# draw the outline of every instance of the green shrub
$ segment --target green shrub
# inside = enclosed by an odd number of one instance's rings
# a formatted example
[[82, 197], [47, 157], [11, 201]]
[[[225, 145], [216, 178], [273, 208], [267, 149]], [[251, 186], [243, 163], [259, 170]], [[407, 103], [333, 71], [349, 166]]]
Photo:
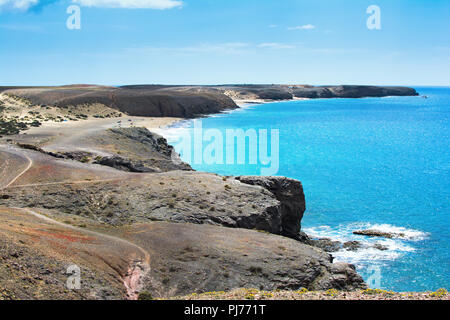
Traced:
[[80, 161], [80, 162], [85, 163], [86, 163], [90, 162], [90, 158], [86, 156], [84, 156]]
[[153, 300], [152, 294], [151, 293], [146, 291], [143, 291], [139, 293], [138, 300]]
[[430, 296], [440, 298], [448, 294], [448, 291], [446, 289], [442, 288], [438, 289], [437, 291], [430, 293]]

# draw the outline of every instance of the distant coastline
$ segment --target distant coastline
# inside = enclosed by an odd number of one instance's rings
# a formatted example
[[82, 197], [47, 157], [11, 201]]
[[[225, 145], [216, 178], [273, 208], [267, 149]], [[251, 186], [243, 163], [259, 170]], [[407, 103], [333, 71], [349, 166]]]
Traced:
[[100, 105], [131, 116], [160, 117], [194, 118], [203, 115], [218, 113], [224, 110], [238, 108], [237, 104], [248, 103], [257, 103], [298, 99], [383, 97], [388, 96], [414, 96], [418, 95], [415, 89], [406, 87], [360, 86], [347, 85], [337, 86], [281, 85], [235, 85], [213, 86], [182, 86], [138, 85], [113, 87], [90, 85], [70, 85], [58, 87], [0, 87], [0, 94], [5, 97], [17, 98], [23, 102], [28, 104], [62, 108], [91, 105]]

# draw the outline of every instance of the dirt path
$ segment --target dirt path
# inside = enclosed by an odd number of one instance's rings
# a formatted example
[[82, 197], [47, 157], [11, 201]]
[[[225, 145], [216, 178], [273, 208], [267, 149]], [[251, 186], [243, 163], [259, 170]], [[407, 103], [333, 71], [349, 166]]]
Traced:
[[143, 254], [143, 259], [137, 259], [131, 262], [127, 274], [122, 277], [124, 285], [127, 291], [128, 299], [133, 300], [137, 299], [143, 285], [143, 279], [150, 271], [150, 254], [144, 249], [136, 244], [124, 239], [109, 235], [107, 235], [94, 231], [88, 230], [63, 223], [41, 214], [27, 208], [11, 208], [13, 209], [23, 211], [40, 219], [53, 224], [85, 234], [89, 234], [98, 237], [104, 238], [112, 241], [121, 243], [138, 249]]
[[36, 186], [57, 185], [63, 185], [84, 184], [93, 184], [101, 182], [107, 182], [120, 181], [125, 179], [123, 178], [115, 178], [111, 179], [106, 179], [92, 180], [72, 181], [51, 182], [46, 183], [42, 183], [30, 184], [20, 185], [10, 186], [10, 188], [32, 187]]
[[21, 172], [14, 178], [5, 186], [1, 188], [0, 189], [1, 190], [8, 188], [10, 186], [16, 181], [32, 167], [33, 163], [32, 159], [30, 158], [26, 155], [20, 155], [25, 158], [29, 161], [29, 162], [26, 168]]

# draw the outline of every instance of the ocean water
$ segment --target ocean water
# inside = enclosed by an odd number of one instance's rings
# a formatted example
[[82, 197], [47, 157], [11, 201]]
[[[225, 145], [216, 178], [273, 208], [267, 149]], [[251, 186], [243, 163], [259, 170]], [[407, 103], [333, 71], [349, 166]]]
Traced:
[[[400, 291], [420, 291], [435, 290], [442, 287], [450, 288], [450, 88], [417, 87], [417, 92], [428, 97], [397, 97], [350, 99], [326, 99], [283, 102], [249, 106], [241, 109], [201, 119], [203, 129], [216, 129], [225, 134], [225, 129], [275, 129], [279, 131], [279, 169], [276, 175], [302, 180], [308, 208], [302, 221], [302, 230], [315, 237], [327, 237], [343, 241], [359, 240], [365, 247], [355, 252], [342, 250], [333, 254], [335, 261], [352, 262], [371, 287]], [[196, 170], [212, 172], [227, 175], [260, 174], [261, 165], [237, 164], [232, 165], [196, 163], [187, 159]], [[192, 131], [193, 121], [186, 121], [160, 132], [183, 154], [184, 149], [180, 145], [180, 136]], [[355, 229], [370, 228], [404, 233], [406, 237], [399, 239], [370, 238], [351, 234]], [[372, 247], [376, 242], [387, 246], [388, 250], [382, 251]], [[205, 144], [193, 148], [207, 148]]]

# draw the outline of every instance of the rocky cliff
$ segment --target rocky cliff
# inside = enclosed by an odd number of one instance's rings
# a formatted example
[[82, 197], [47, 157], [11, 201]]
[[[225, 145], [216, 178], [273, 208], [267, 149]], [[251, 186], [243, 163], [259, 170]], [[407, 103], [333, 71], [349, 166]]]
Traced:
[[249, 99], [278, 100], [287, 100], [295, 98], [307, 98], [311, 99], [322, 98], [353, 98], [374, 97], [397, 96], [414, 96], [418, 95], [415, 89], [406, 87], [378, 86], [345, 85], [335, 86], [320, 86], [298, 85], [234, 85], [232, 86], [222, 86], [218, 88], [235, 99], [240, 99], [244, 100]]
[[[332, 263], [332, 257], [322, 250], [297, 241], [300, 237], [300, 223], [306, 205], [300, 181], [279, 177], [224, 177], [214, 174], [183, 170], [176, 166], [172, 167], [163, 161], [152, 162], [152, 168], [160, 171], [144, 173], [134, 172], [120, 166], [107, 166], [100, 164], [94, 152], [88, 160], [84, 157], [60, 158], [57, 150], [46, 152], [46, 141], [53, 140], [39, 135], [20, 135], [21, 142], [39, 143], [39, 147], [16, 148], [12, 145], [0, 148], [0, 171], [9, 173], [1, 177], [0, 182], [5, 188], [0, 191], [0, 208], [4, 208], [4, 217], [0, 216], [0, 242], [23, 253], [24, 273], [35, 274], [34, 264], [45, 265], [49, 273], [44, 278], [59, 279], [65, 261], [73, 259], [86, 270], [102, 269], [127, 283], [127, 277], [134, 277], [136, 261], [142, 264], [149, 255], [151, 263], [139, 276], [139, 291], [148, 291], [156, 298], [197, 292], [228, 290], [241, 287], [269, 290], [306, 288], [316, 290], [333, 288], [347, 290], [366, 287], [364, 282], [351, 265]], [[93, 151], [110, 152], [121, 148], [120, 158], [135, 161], [146, 155], [170, 161], [168, 155], [173, 152], [164, 139], [141, 128], [118, 128], [90, 134], [81, 141]], [[115, 279], [92, 277], [87, 286], [100, 299], [125, 297], [127, 293], [115, 284], [106, 291], [99, 287], [99, 283], [109, 283]], [[34, 297], [37, 293], [17, 289], [23, 287], [20, 279], [6, 283], [0, 267], [0, 284], [23, 297]], [[74, 298], [69, 294], [57, 293], [57, 283], [43, 295], [47, 298], [61, 297]], [[30, 237], [43, 245], [35, 248], [39, 261], [29, 252], [27, 243]], [[50, 217], [44, 229], [40, 219], [29, 220], [30, 211]], [[4, 237], [11, 229], [21, 244]], [[75, 228], [76, 233], [62, 236], [64, 228]], [[117, 252], [117, 247], [121, 247], [133, 257]], [[71, 255], [60, 248], [70, 245]], [[89, 292], [80, 293], [80, 298], [89, 298]], [[51, 221], [58, 223], [61, 230], [56, 231]], [[137, 248], [146, 255], [133, 254]], [[14, 263], [14, 257], [8, 257], [9, 263]], [[132, 246], [134, 251], [126, 251], [127, 246]], [[23, 228], [24, 220], [31, 224]], [[30, 208], [25, 210], [11, 208]]]
[[120, 111], [131, 116], [166, 117], [192, 118], [207, 114], [218, 113], [224, 110], [237, 108], [233, 100], [219, 91], [212, 88], [204, 87], [138, 86], [112, 87], [96, 86], [65, 86], [63, 87], [38, 87], [11, 89], [4, 90], [3, 94], [24, 99], [33, 105], [42, 105], [63, 108], [78, 108], [82, 106], [98, 104]]
[[417, 96], [418, 94], [415, 89], [404, 87], [392, 87], [370, 86], [340, 85], [342, 86], [316, 87], [309, 87], [292, 89], [293, 96], [300, 98], [353, 98], [374, 97], [397, 96]]
[[298, 240], [300, 240], [301, 236], [300, 232], [301, 228], [301, 220], [305, 211], [305, 197], [302, 185], [300, 181], [283, 177], [270, 177], [248, 176], [242, 176], [235, 178], [238, 180], [246, 184], [257, 185], [262, 187], [271, 192], [280, 203], [279, 208], [281, 218], [280, 233], [284, 236]]

